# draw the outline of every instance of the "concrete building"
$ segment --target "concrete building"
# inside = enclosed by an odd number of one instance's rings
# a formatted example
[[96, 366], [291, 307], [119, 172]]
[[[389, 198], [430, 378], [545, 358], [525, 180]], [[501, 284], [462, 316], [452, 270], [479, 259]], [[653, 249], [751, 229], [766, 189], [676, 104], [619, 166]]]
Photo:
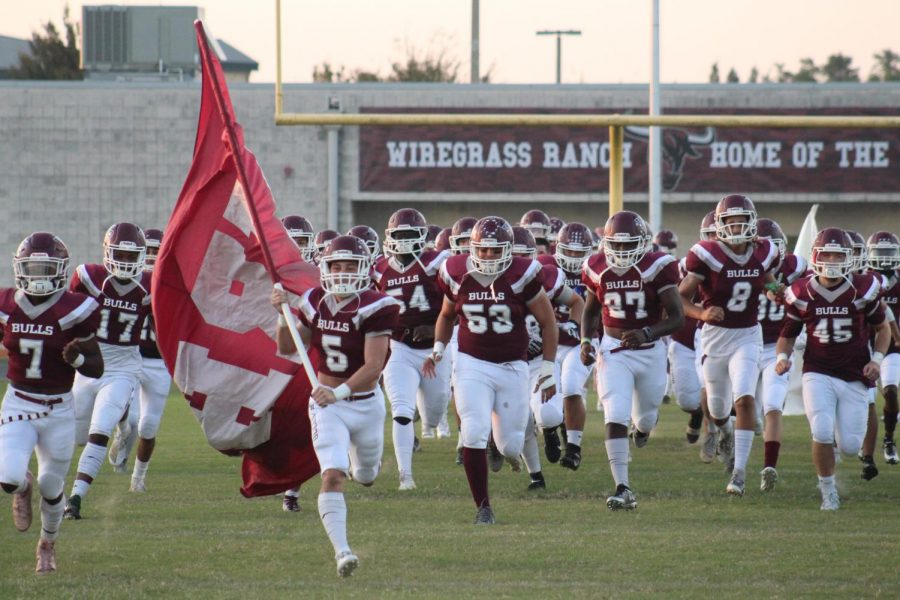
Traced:
[[11, 68], [16, 67], [20, 64], [19, 56], [21, 53], [30, 54], [30, 48], [28, 40], [21, 39], [0, 35], [0, 79], [8, 79]]

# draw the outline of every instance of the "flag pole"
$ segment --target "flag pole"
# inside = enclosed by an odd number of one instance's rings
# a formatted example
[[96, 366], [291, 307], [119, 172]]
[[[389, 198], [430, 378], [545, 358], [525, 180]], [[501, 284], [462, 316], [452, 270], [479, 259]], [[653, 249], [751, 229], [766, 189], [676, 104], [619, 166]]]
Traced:
[[[315, 371], [309, 357], [299, 332], [296, 320], [287, 303], [281, 303], [281, 312], [287, 323], [289, 331], [293, 340], [305, 371], [314, 390], [320, 385]], [[284, 291], [282, 284], [278, 282], [273, 285], [278, 291]]]

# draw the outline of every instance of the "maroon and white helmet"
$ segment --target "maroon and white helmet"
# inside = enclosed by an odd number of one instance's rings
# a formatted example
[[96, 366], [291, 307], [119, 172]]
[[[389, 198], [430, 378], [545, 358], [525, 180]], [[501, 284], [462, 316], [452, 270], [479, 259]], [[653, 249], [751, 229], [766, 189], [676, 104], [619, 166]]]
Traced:
[[282, 223], [291, 238], [300, 250], [303, 259], [308, 262], [312, 261], [316, 252], [316, 247], [314, 243], [314, 229], [309, 221], [305, 217], [298, 215], [289, 215], [282, 218]]
[[650, 238], [645, 221], [640, 215], [631, 211], [620, 211], [609, 218], [604, 228], [603, 241], [603, 248], [608, 264], [612, 267], [624, 269], [630, 268], [639, 262], [650, 249], [651, 245]]
[[536, 252], [536, 242], [531, 232], [524, 228], [519, 226], [512, 226], [514, 242], [513, 240], [512, 252], [513, 256], [517, 256], [534, 259]]
[[817, 275], [833, 279], [842, 278], [850, 274], [853, 268], [853, 253], [851, 240], [844, 230], [836, 227], [831, 227], [820, 230], [814, 241], [811, 256], [811, 265], [813, 270]]
[[463, 217], [456, 221], [452, 227], [449, 239], [450, 245], [451, 253], [455, 255], [464, 253], [469, 251], [468, 246], [472, 230], [477, 221], [474, 217]]
[[69, 255], [66, 245], [56, 236], [47, 232], [35, 232], [26, 237], [19, 245], [13, 260], [15, 283], [16, 288], [31, 296], [48, 296], [66, 288], [68, 279]]
[[870, 236], [867, 243], [867, 258], [869, 266], [873, 269], [881, 271], [888, 271], [900, 267], [900, 242], [895, 234], [887, 231], [878, 231]]
[[[506, 220], [500, 217], [488, 216], [478, 220], [472, 230], [469, 245], [472, 264], [475, 271], [484, 275], [498, 275], [504, 272], [512, 263], [512, 248], [514, 241], [514, 234], [512, 228]], [[479, 249], [495, 249], [500, 249], [499, 255], [483, 258], [479, 255]]]
[[760, 218], [757, 222], [757, 237], [770, 240], [778, 249], [782, 260], [787, 250], [787, 238], [780, 226], [776, 221], [766, 218]]
[[397, 211], [392, 214], [385, 229], [384, 250], [386, 254], [403, 255], [413, 254], [418, 255], [425, 249], [428, 232], [428, 227], [424, 216], [417, 209], [405, 208]]
[[443, 228], [437, 236], [435, 240], [434, 249], [438, 251], [438, 252], [449, 251], [451, 250], [451, 244], [450, 240], [451, 234], [451, 228]]
[[113, 224], [106, 232], [103, 243], [104, 253], [104, 265], [109, 274], [116, 278], [123, 279], [133, 279], [140, 276], [143, 270], [146, 251], [146, 240], [143, 232], [137, 225], [127, 222]]
[[372, 259], [372, 261], [380, 255], [381, 251], [380, 239], [376, 231], [371, 227], [367, 225], [357, 225], [348, 230], [346, 235], [354, 236], [363, 240], [370, 252]]
[[580, 272], [584, 263], [592, 254], [594, 247], [593, 234], [584, 224], [577, 222], [571, 222], [563, 226], [559, 232], [556, 244], [554, 257], [559, 267], [570, 273]]
[[709, 211], [704, 217], [701, 222], [700, 233], [700, 240], [716, 240], [716, 215], [715, 211]]
[[853, 269], [854, 272], [862, 272], [868, 267], [867, 254], [867, 247], [865, 238], [857, 231], [844, 229], [849, 237], [852, 245], [854, 262]]
[[[369, 287], [370, 281], [371, 254], [366, 244], [361, 238], [350, 235], [336, 237], [330, 240], [319, 259], [320, 276], [323, 289], [328, 292], [341, 296], [359, 293]], [[345, 261], [357, 263], [348, 269], [343, 265], [333, 264]]]
[[341, 235], [338, 232], [330, 229], [325, 229], [315, 234], [314, 243], [316, 250], [314, 257], [317, 260], [326, 249], [330, 241]]
[[144, 229], [146, 245], [146, 251], [143, 269], [148, 272], [152, 272], [155, 265], [160, 248], [163, 236], [163, 231], [155, 228]]
[[664, 252], [675, 257], [678, 243], [678, 237], [674, 232], [668, 229], [661, 229], [656, 235], [654, 239], [655, 244], [659, 247], [660, 251]]
[[425, 249], [434, 249], [435, 247], [437, 238], [444, 228], [438, 225], [428, 225], [426, 237], [425, 242]]
[[550, 217], [551, 227], [548, 236], [548, 242], [555, 242], [557, 241], [560, 230], [564, 227], [565, 223], [563, 220], [557, 217]]
[[549, 240], [552, 227], [552, 223], [550, 218], [544, 211], [537, 209], [533, 209], [526, 212], [520, 220], [519, 226], [526, 228], [532, 233], [537, 243], [546, 244]]
[[[716, 206], [715, 213], [716, 234], [718, 239], [726, 243], [739, 244], [750, 242], [757, 236], [757, 212], [751, 199], [747, 196], [740, 194], [731, 194], [722, 198]], [[726, 220], [732, 217], [744, 217], [743, 222], [737, 222], [726, 226]]]

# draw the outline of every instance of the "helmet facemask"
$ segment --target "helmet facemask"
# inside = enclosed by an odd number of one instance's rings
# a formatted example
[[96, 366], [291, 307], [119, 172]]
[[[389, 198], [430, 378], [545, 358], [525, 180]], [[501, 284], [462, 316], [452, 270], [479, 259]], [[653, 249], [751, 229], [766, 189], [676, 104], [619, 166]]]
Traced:
[[418, 255], [426, 248], [427, 228], [408, 226], [410, 225], [402, 225], [398, 227], [386, 229], [383, 247], [386, 254], [401, 255]]
[[584, 263], [591, 255], [591, 248], [576, 244], [570, 244], [558, 242], [555, 251], [555, 258], [557, 263], [562, 269], [571, 273], [575, 273], [580, 271]]
[[875, 244], [868, 245], [867, 259], [869, 267], [878, 271], [890, 271], [900, 267], [900, 247], [888, 242], [879, 242]]
[[45, 253], [34, 253], [28, 256], [14, 258], [13, 263], [16, 288], [31, 296], [48, 296], [65, 289], [68, 277], [69, 257], [61, 258], [51, 257]]
[[[823, 246], [817, 246], [813, 248], [812, 255], [812, 267], [816, 275], [830, 279], [839, 279], [844, 278], [851, 273], [854, 267], [854, 260], [852, 249], [833, 243], [827, 243]], [[824, 255], [838, 255], [840, 260], [824, 260]]]
[[[744, 209], [731, 209], [722, 213], [718, 213], [715, 220], [716, 228], [716, 235], [719, 240], [733, 244], [741, 244], [750, 242], [757, 237], [757, 218], [755, 212]], [[728, 219], [737, 216], [746, 216], [746, 221], [725, 223]], [[737, 232], [733, 231], [736, 227]]]
[[[637, 264], [645, 255], [649, 248], [647, 236], [636, 235], [632, 235], [625, 233], [616, 233], [604, 237], [602, 242], [603, 250], [609, 265], [614, 268], [625, 269], [630, 268]], [[627, 246], [625, 248], [615, 247], [623, 244]]]
[[[320, 269], [322, 287], [328, 292], [340, 296], [345, 296], [357, 294], [368, 288], [370, 284], [370, 273], [371, 257], [340, 250], [322, 257], [319, 265]], [[355, 269], [344, 270], [344, 265], [349, 262], [356, 262]], [[343, 263], [337, 266], [339, 270], [332, 270], [333, 263]]]
[[140, 276], [144, 269], [146, 250], [146, 246], [139, 246], [131, 241], [123, 241], [118, 244], [104, 244], [104, 265], [110, 275], [119, 279], [134, 279]]
[[[512, 263], [512, 244], [508, 242], [499, 242], [493, 238], [486, 238], [481, 240], [470, 240], [470, 254], [473, 266], [475, 271], [481, 274], [491, 276], [503, 273]], [[499, 257], [495, 258], [483, 258], [479, 256], [479, 249], [489, 249], [500, 249]]]

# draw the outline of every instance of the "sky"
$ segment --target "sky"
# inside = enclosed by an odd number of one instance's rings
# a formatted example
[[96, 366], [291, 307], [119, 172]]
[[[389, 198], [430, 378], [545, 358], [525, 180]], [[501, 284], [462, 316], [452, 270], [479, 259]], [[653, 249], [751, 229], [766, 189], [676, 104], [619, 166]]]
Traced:
[[[836, 52], [851, 56], [864, 81], [873, 66], [872, 55], [888, 47], [900, 53], [900, 0], [660, 0], [661, 81], [665, 83], [706, 83], [713, 63], [718, 63], [722, 77], [733, 67], [744, 82], [754, 65], [762, 75], [775, 72], [776, 62], [793, 72], [803, 57], [811, 57], [817, 65]], [[580, 29], [582, 36], [564, 38], [562, 46], [562, 83], [646, 83], [650, 76], [650, 0], [480, 0], [481, 73], [489, 70], [492, 83], [553, 83], [555, 79], [555, 38], [535, 36], [536, 31], [546, 29]], [[314, 67], [323, 63], [388, 74], [392, 62], [401, 61], [412, 48], [421, 55], [443, 52], [460, 63], [460, 79], [469, 81], [471, 0], [282, 0], [283, 73], [285, 82], [310, 82]], [[207, 24], [212, 33], [256, 60], [261, 66], [251, 77], [252, 82], [275, 81], [275, 0], [206, 0], [197, 4], [204, 8]], [[48, 19], [60, 24], [66, 0], [1, 0], [0, 35], [27, 38]], [[126, 0], [116, 4], [137, 5], [190, 5], [190, 0], [150, 2]], [[68, 2], [75, 20], [80, 21], [82, 4], [102, 4], [72, 0]]]

